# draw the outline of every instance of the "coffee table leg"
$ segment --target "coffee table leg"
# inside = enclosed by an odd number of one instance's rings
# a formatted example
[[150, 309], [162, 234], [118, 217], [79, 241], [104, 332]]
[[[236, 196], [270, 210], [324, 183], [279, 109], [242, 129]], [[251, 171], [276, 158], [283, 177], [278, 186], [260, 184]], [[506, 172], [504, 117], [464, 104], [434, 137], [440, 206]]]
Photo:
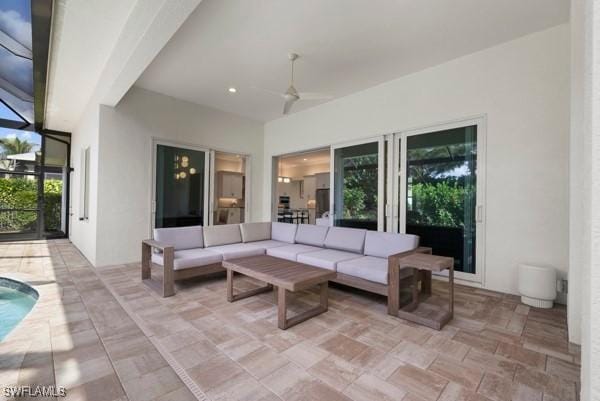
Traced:
[[286, 318], [287, 310], [287, 306], [286, 302], [287, 298], [286, 288], [278, 287], [278, 328], [284, 330], [288, 328], [287, 323], [287, 316]]
[[283, 330], [287, 329], [311, 318], [327, 311], [328, 309], [328, 282], [319, 284], [320, 294], [320, 300], [319, 305], [288, 319], [287, 316], [287, 290], [284, 288], [278, 287], [278, 327]]
[[328, 310], [328, 282], [325, 282], [320, 284], [320, 305], [324, 312]]
[[278, 303], [278, 287], [274, 285], [273, 286], [273, 301], [276, 306]]

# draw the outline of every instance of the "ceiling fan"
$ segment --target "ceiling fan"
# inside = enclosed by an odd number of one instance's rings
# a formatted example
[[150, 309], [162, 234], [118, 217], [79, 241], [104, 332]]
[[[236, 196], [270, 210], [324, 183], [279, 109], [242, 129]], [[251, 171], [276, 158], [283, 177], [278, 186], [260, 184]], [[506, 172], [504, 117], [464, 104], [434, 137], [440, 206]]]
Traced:
[[334, 96], [319, 93], [307, 92], [298, 92], [294, 86], [294, 63], [300, 56], [295, 53], [290, 53], [288, 57], [291, 63], [291, 74], [290, 85], [284, 93], [279, 93], [264, 89], [260, 89], [266, 92], [280, 96], [284, 99], [283, 115], [288, 114], [294, 103], [300, 100], [321, 100], [332, 99]]

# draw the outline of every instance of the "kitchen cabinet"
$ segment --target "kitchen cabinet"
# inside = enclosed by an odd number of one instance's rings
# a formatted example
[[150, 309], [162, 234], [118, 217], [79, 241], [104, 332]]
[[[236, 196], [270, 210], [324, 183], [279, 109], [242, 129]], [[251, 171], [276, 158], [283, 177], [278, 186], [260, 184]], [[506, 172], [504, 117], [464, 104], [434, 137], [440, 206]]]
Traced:
[[316, 178], [313, 174], [313, 176], [304, 176], [304, 198], [306, 201], [313, 200], [315, 199], [316, 187]]
[[316, 188], [319, 189], [329, 189], [330, 187], [330, 174], [328, 173], [317, 173], [319, 174], [315, 174], [316, 182]]
[[282, 182], [278, 182], [277, 186], [278, 188], [278, 196], [291, 196], [292, 194], [293, 189], [292, 182], [286, 183]]
[[243, 176], [241, 173], [221, 171], [217, 173], [219, 178], [218, 183], [219, 181], [219, 197], [224, 198], [233, 198], [242, 199], [244, 198], [243, 189]]

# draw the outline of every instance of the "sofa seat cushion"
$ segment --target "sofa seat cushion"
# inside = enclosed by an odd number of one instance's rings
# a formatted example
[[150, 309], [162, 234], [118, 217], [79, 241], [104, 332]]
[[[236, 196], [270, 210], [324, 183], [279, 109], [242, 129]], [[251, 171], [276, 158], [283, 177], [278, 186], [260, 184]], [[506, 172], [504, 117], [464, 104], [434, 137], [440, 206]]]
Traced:
[[296, 261], [313, 266], [335, 271], [338, 263], [344, 261], [357, 258], [363, 258], [362, 254], [329, 249], [324, 250], [299, 254]]
[[173, 246], [175, 250], [181, 250], [199, 248], [204, 248], [203, 233], [203, 226], [187, 226], [185, 227], [179, 227], [157, 228], [153, 230], [153, 237], [156, 241]]
[[243, 243], [239, 243], [235, 244], [232, 244], [216, 246], [208, 248], [206, 249], [222, 254], [223, 260], [227, 260], [245, 257], [261, 255], [265, 255], [265, 249], [261, 247], [254, 246], [253, 244]]
[[[174, 253], [174, 270], [178, 270], [183, 269], [204, 266], [219, 263], [223, 260], [222, 254], [205, 249], [200, 248], [196, 249], [192, 249], [176, 251]], [[152, 255], [152, 262], [162, 266], [164, 265], [163, 253], [156, 253]]]
[[322, 248], [312, 246], [297, 244], [289, 245], [267, 249], [266, 253], [271, 256], [294, 261], [297, 261], [297, 255], [310, 252], [321, 251]]
[[[370, 281], [386, 285], [388, 284], [388, 262], [387, 258], [383, 258], [370, 256], [363, 256], [358, 258], [339, 262], [337, 265], [337, 272]], [[412, 274], [412, 269], [402, 269], [400, 272], [400, 278], [402, 279], [408, 277]]]
[[253, 247], [254, 246], [262, 248], [266, 250], [267, 249], [284, 246], [289, 246], [290, 244], [285, 242], [274, 240], [264, 240], [262, 241], [258, 241], [250, 243]]

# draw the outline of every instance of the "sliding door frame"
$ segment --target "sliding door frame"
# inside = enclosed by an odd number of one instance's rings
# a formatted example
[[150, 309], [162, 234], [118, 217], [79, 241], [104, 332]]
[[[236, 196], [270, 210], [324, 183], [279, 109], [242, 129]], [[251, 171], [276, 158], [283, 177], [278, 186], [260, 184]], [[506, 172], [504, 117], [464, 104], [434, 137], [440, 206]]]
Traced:
[[391, 171], [388, 163], [387, 190], [387, 199], [392, 201], [390, 206], [392, 210], [388, 215], [388, 231], [406, 233], [406, 198], [407, 176], [406, 172], [407, 142], [408, 137], [451, 129], [475, 125], [477, 130], [476, 212], [476, 235], [475, 264], [476, 270], [475, 274], [455, 271], [455, 277], [460, 280], [485, 286], [485, 237], [486, 229], [485, 216], [486, 194], [486, 160], [487, 138], [487, 120], [485, 115], [473, 117], [406, 130], [386, 136], [387, 140], [392, 140], [393, 145], [388, 144], [388, 160], [392, 167]]
[[385, 158], [384, 154], [385, 146], [385, 136], [381, 135], [357, 140], [334, 144], [330, 148], [330, 212], [329, 216], [330, 222], [330, 226], [334, 226], [337, 210], [335, 204], [335, 181], [336, 177], [335, 170], [335, 153], [336, 149], [369, 143], [378, 142], [378, 180], [377, 225], [377, 231], [383, 231], [385, 226], [384, 217], [385, 219], [385, 204], [384, 206], [385, 192], [384, 188], [385, 180]]

